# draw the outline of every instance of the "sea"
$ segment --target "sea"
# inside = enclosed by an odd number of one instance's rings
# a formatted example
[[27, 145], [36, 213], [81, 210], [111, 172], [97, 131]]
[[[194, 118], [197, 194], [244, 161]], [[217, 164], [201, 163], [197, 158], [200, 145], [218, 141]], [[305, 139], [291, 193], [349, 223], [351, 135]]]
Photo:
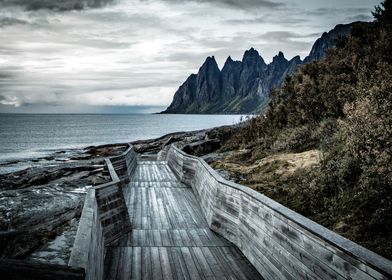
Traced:
[[126, 115], [116, 114], [0, 114], [0, 174], [3, 174], [34, 166], [34, 159], [41, 158], [60, 151], [68, 151], [82, 149], [88, 146], [116, 143], [121, 143], [145, 139], [156, 138], [172, 132], [197, 130], [226, 125], [238, 124], [244, 116], [236, 115], [173, 115], [151, 114], [132, 114]]

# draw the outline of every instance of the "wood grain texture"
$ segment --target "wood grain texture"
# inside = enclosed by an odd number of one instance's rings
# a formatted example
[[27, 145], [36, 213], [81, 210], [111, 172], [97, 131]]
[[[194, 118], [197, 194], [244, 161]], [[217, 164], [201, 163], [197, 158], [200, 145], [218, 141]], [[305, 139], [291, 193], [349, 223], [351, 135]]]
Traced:
[[123, 189], [124, 195], [133, 229], [132, 231], [108, 246], [105, 261], [105, 279], [262, 279], [262, 277], [239, 250], [229, 242], [209, 229], [207, 222], [192, 189], [179, 181], [165, 161], [140, 161], [137, 166], [128, 186]]
[[[309, 220], [259, 193], [240, 185], [224, 180], [200, 158], [190, 156], [172, 146], [167, 154], [167, 161], [139, 161], [131, 147], [125, 154], [108, 160], [108, 166], [113, 182], [89, 190], [71, 259], [72, 265], [86, 268], [86, 279], [293, 279], [390, 279], [392, 268], [391, 262]], [[132, 223], [133, 232], [123, 230], [130, 228]]]
[[129, 179], [136, 167], [137, 157], [131, 146], [121, 155], [110, 159], [106, 159], [106, 164], [110, 174], [112, 181], [92, 188], [87, 191], [83, 209], [73, 247], [68, 265], [72, 267], [78, 267], [82, 268], [86, 271], [86, 275], [85, 279], [92, 279], [96, 280], [103, 279], [104, 273], [104, 261], [106, 250], [105, 246], [122, 236], [128, 233], [131, 229], [131, 225], [126, 204], [121, 186], [125, 180], [129, 183]]
[[178, 179], [193, 189], [210, 228], [236, 245], [265, 279], [390, 279], [392, 272], [392, 262], [338, 235], [251, 189], [225, 180], [201, 159], [184, 153], [173, 145], [168, 152], [167, 159], [169, 165]]
[[105, 252], [103, 230], [98, 213], [98, 206], [95, 197], [95, 189], [89, 189], [86, 195], [85, 201], [77, 232], [68, 265], [72, 267], [79, 267], [85, 269], [86, 275], [86, 279], [95, 279], [99, 280], [103, 278], [103, 268]]

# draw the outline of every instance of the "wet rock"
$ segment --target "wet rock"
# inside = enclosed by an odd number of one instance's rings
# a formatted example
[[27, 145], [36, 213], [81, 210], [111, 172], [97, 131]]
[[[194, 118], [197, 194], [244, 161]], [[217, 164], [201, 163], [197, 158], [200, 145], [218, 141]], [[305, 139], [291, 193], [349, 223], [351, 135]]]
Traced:
[[217, 170], [217, 173], [225, 179], [229, 181], [234, 181], [234, 182], [237, 180], [233, 180], [235, 179], [231, 177], [230, 172], [226, 171], [228, 170], [219, 169], [215, 169], [216, 172]]
[[210, 153], [214, 151], [215, 151], [221, 147], [221, 141], [218, 139], [211, 139], [209, 140], [204, 140], [188, 144], [183, 149], [183, 151], [191, 155], [200, 156]]
[[0, 176], [0, 257], [22, 259], [26, 257], [33, 251], [47, 243], [63, 232], [65, 226], [72, 220], [79, 217], [83, 206], [86, 188], [111, 181], [109, 174], [105, 173], [102, 159], [89, 161], [82, 161], [70, 163], [64, 163], [54, 167], [38, 168], [31, 168], [10, 174]]
[[[118, 155], [126, 150], [128, 144], [112, 144], [114, 145], [91, 146], [77, 152], [61, 151], [52, 157], [45, 159], [47, 165], [29, 168], [0, 176], [0, 257], [25, 259], [33, 252], [32, 259], [50, 259], [55, 263], [62, 263], [65, 257], [57, 257], [63, 253], [55, 253], [53, 247], [56, 242], [64, 245], [62, 237], [67, 230], [69, 223], [80, 216], [84, 201], [84, 194], [89, 187], [105, 183], [110, 181], [110, 175], [104, 167], [103, 157]], [[216, 150], [232, 131], [230, 127], [217, 128], [197, 131], [172, 133], [155, 139], [150, 139], [132, 142], [136, 152], [140, 153], [143, 159], [158, 158], [164, 160], [171, 144], [175, 143], [180, 149], [184, 148], [195, 155], [210, 154], [210, 160], [216, 160], [218, 156], [210, 153]], [[60, 158], [68, 160], [64, 162], [55, 161]]]
[[78, 226], [79, 221], [76, 219], [72, 219], [69, 223], [64, 226], [62, 233], [58, 235], [55, 239], [46, 244], [42, 247], [33, 252], [27, 259], [33, 261], [38, 261], [46, 263], [65, 265], [68, 263], [75, 238]]
[[200, 130], [202, 131], [186, 132], [181, 132], [168, 134], [158, 138], [154, 139], [141, 140], [137, 141], [131, 142], [136, 152], [142, 154], [150, 154], [150, 155], [154, 154], [156, 155], [162, 150], [174, 143], [179, 147], [183, 147], [186, 144], [204, 139], [206, 130]]
[[85, 161], [73, 162], [61, 164], [54, 166], [38, 168], [28, 168], [23, 170], [8, 174], [0, 175], [0, 190], [6, 190], [24, 188], [34, 186], [43, 185], [48, 183], [52, 181], [63, 177], [72, 174], [84, 171], [91, 171], [99, 167], [103, 167], [104, 163], [102, 159], [92, 161]]
[[216, 161], [221, 159], [224, 158], [224, 155], [220, 153], [211, 153], [201, 156], [202, 160], [203, 159], [209, 164]]
[[[164, 160], [171, 144], [175, 143], [176, 146], [181, 149], [185, 149], [192, 154], [204, 155], [212, 152], [219, 148], [218, 142], [221, 144], [229, 138], [236, 128], [232, 126], [223, 126], [215, 128], [189, 132], [181, 132], [173, 133], [154, 139], [142, 140], [131, 142], [134, 147], [136, 152], [143, 155], [155, 155], [160, 160]], [[196, 148], [199, 144], [200, 148]]]
[[3, 234], [0, 243], [0, 256], [10, 258], [24, 258], [30, 251], [44, 243], [49, 239], [55, 237], [63, 225], [76, 217], [79, 217], [82, 209], [84, 198], [84, 194], [73, 192], [75, 184], [71, 183], [56, 184], [49, 186], [32, 187], [20, 190], [11, 190], [0, 192], [0, 229]]
[[119, 155], [125, 151], [128, 147], [128, 143], [122, 143], [118, 144], [110, 144], [98, 146], [92, 146], [86, 147], [83, 154], [76, 156], [75, 156], [70, 159], [77, 160], [81, 160], [101, 158]]

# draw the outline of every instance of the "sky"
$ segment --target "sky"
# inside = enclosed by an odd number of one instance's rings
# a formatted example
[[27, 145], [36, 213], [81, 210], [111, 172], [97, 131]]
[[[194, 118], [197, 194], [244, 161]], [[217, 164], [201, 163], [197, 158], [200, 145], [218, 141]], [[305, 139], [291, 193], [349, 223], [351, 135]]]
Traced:
[[331, 29], [337, 24], [358, 21], [371, 21], [374, 7], [379, 4], [379, 0], [195, 0], [0, 0], [0, 113], [149, 113], [162, 110], [169, 105], [175, 92], [191, 73], [196, 73], [208, 55], [215, 57], [221, 68], [229, 54], [233, 59], [241, 60], [245, 50], [255, 47], [267, 63], [281, 50], [289, 60], [298, 54], [303, 59], [309, 52], [313, 43], [322, 33]]

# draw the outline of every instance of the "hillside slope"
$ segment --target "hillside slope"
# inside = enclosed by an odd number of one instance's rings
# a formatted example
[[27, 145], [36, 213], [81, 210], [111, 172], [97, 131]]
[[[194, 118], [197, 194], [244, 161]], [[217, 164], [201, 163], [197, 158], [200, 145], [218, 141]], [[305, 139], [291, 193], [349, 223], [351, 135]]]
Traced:
[[[272, 100], [265, 114], [251, 119], [242, 126], [226, 143], [221, 152], [227, 156], [212, 163], [214, 167], [228, 171], [233, 178], [265, 194], [298, 212], [358, 243], [392, 260], [392, 144], [392, 57], [392, 0], [387, 0], [374, 12], [375, 20], [372, 24], [363, 24], [355, 27], [348, 38], [339, 40], [335, 49], [329, 51], [325, 59], [308, 63], [286, 79], [282, 88], [273, 92]], [[306, 156], [310, 153], [319, 155], [311, 160], [311, 166]], [[295, 166], [308, 166], [305, 168], [295, 168]]]

